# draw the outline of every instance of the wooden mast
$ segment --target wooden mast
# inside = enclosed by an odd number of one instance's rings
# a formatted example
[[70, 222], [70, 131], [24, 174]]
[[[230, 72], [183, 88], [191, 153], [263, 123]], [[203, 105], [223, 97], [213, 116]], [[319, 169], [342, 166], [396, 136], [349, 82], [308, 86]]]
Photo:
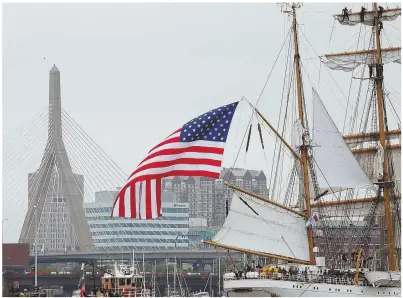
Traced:
[[[311, 208], [323, 208], [333, 206], [346, 205], [352, 205], [356, 204], [367, 203], [372, 202], [378, 199], [378, 197], [369, 197], [367, 198], [358, 198], [350, 200], [340, 200], [336, 201], [320, 202], [311, 204]], [[400, 195], [396, 195], [396, 199], [401, 199], [401, 197]]]
[[[388, 182], [390, 178], [389, 174], [387, 152], [385, 137], [384, 118], [383, 95], [383, 67], [381, 59], [380, 31], [379, 26], [379, 15], [378, 10], [377, 3], [373, 3], [373, 8], [375, 12], [375, 18], [376, 56], [376, 74], [377, 98], [378, 111], [379, 131], [379, 135], [380, 143], [384, 151], [383, 174], [383, 183]], [[391, 208], [390, 195], [388, 186], [384, 185], [383, 190], [385, 211], [386, 227], [387, 239], [388, 253], [389, 269], [392, 271], [396, 271], [396, 265], [394, 251]]]
[[[301, 77], [300, 68], [300, 61], [298, 40], [297, 31], [296, 10], [296, 5], [293, 3], [292, 8], [293, 24], [294, 46], [294, 58], [296, 75], [297, 95], [298, 101], [299, 119], [304, 130], [305, 130], [305, 126], [304, 111], [302, 95]], [[305, 192], [306, 210], [306, 221], [311, 217], [310, 198], [309, 176], [308, 173], [307, 148], [305, 145], [305, 139], [301, 148], [301, 158], [303, 173], [304, 188]], [[315, 260], [313, 250], [313, 245], [312, 228], [310, 225], [307, 230], [309, 249], [309, 254], [311, 262], [315, 264]]]
[[[351, 52], [335, 53], [325, 54], [322, 56], [327, 57], [336, 57], [354, 55], [376, 54], [378, 50], [374, 49], [368, 49], [370, 50], [352, 51]], [[386, 48], [382, 49], [382, 52], [394, 52], [401, 51], [401, 47], [389, 47], [391, 48]]]
[[309, 265], [309, 262], [303, 260], [292, 258], [282, 256], [273, 254], [270, 254], [262, 252], [250, 250], [245, 249], [228, 245], [226, 245], [210, 240], [202, 240], [202, 243], [223, 248], [241, 252], [248, 254], [251, 254], [265, 257], [273, 259], [282, 260], [293, 263], [303, 264], [305, 265]]
[[285, 145], [291, 152], [294, 156], [296, 159], [301, 160], [301, 158], [298, 154], [292, 147], [281, 135], [268, 121], [261, 113], [257, 108], [253, 107], [253, 108], [262, 119], [270, 128]]
[[[353, 143], [360, 142], [376, 140], [380, 139], [379, 138], [379, 132], [371, 132], [369, 133], [362, 133], [356, 134], [344, 135], [343, 137], [346, 143], [353, 142]], [[395, 129], [397, 130], [391, 130], [386, 133], [387, 136], [391, 138], [400, 138], [401, 134], [401, 130], [399, 129]]]

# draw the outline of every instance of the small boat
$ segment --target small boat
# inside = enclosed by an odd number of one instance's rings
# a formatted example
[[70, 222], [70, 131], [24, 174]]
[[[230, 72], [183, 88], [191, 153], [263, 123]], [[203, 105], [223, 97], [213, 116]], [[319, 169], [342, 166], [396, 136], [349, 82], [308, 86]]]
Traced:
[[193, 293], [189, 296], [191, 297], [210, 297], [209, 293], [207, 292], [203, 292], [199, 291], [201, 292]]
[[113, 268], [110, 272], [105, 273], [101, 279], [102, 289], [105, 296], [109, 296], [114, 293], [118, 293], [121, 297], [151, 297], [151, 290], [145, 287], [145, 283], [144, 276], [138, 272], [138, 268], [135, 264], [129, 267], [128, 265], [120, 264], [118, 265], [115, 261]]

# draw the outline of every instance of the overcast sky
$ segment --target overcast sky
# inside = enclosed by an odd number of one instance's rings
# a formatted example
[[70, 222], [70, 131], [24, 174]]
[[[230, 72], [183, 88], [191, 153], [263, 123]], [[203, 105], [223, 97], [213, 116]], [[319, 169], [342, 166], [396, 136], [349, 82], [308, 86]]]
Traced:
[[[56, 63], [61, 73], [62, 107], [127, 174], [132, 171], [150, 148], [195, 116], [222, 105], [239, 100], [244, 96], [255, 104], [289, 29], [290, 21], [277, 4], [4, 4], [3, 10], [3, 135], [12, 133], [31, 121], [35, 121], [36, 115], [48, 105], [48, 76], [50, 68]], [[308, 4], [298, 11], [298, 19], [305, 35], [316, 52], [311, 49], [301, 32], [301, 58], [310, 78], [304, 78], [306, 98], [311, 98], [311, 79], [338, 126], [342, 127], [352, 73], [326, 70], [319, 62], [316, 54], [355, 50], [360, 26], [346, 27], [334, 22], [331, 14], [340, 13], [345, 3]], [[273, 124], [277, 123], [283, 85], [286, 51], [283, 51], [258, 106]], [[231, 166], [250, 115], [247, 105], [243, 104], [232, 126], [224, 160], [224, 166]], [[259, 146], [257, 133], [254, 131], [254, 142], [246, 158], [243, 150], [237, 166], [265, 170], [267, 174], [271, 166], [271, 158], [265, 158]], [[401, 65], [386, 65], [385, 76], [388, 89], [400, 100]], [[400, 46], [400, 19], [385, 24], [384, 46]], [[18, 187], [26, 187], [26, 172], [21, 172]], [[267, 135], [265, 139], [267, 146], [266, 155], [270, 156], [272, 137]], [[361, 4], [346, 4], [354, 10], [359, 10]], [[3, 197], [3, 206], [11, 199]], [[238, 128], [238, 116], [242, 119]], [[42, 148], [37, 149], [39, 157]]]

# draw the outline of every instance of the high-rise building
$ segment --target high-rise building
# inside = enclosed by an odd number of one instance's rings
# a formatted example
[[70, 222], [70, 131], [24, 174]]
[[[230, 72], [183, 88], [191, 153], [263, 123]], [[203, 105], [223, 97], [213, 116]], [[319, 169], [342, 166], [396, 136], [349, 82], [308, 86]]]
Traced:
[[[67, 207], [67, 198], [63, 195], [61, 182], [61, 177], [57, 171], [52, 171], [48, 189], [42, 189], [47, 192], [47, 193], [41, 217], [38, 220], [39, 228], [37, 241], [39, 249], [45, 252], [59, 252], [63, 253], [67, 251], [75, 251], [78, 244], [76, 234], [72, 227], [70, 218]], [[32, 205], [33, 196], [38, 187], [38, 170], [34, 173], [28, 173], [28, 202], [29, 206]], [[74, 178], [79, 190], [80, 205], [83, 201], [84, 183], [84, 175], [74, 174]]]
[[104, 250], [128, 250], [135, 249], [139, 250], [168, 249], [185, 249], [189, 248], [189, 242], [188, 238], [189, 230], [189, 210], [188, 203], [184, 203], [178, 202], [177, 198], [172, 193], [165, 191], [162, 192], [162, 216], [152, 220], [141, 220], [126, 218], [110, 218], [113, 203], [119, 191], [103, 191], [95, 193], [95, 202], [87, 203], [83, 204], [95, 247]]
[[190, 218], [207, 218], [207, 226], [212, 227], [221, 227], [225, 219], [225, 201], [231, 202], [232, 195], [233, 191], [229, 188], [224, 186], [225, 181], [260, 195], [267, 196], [268, 192], [267, 187], [267, 180], [263, 171], [259, 171], [234, 168], [231, 169], [223, 168], [219, 179], [215, 179], [202, 177], [172, 177], [163, 179], [162, 189], [174, 193], [180, 202], [185, 202], [189, 203], [189, 214]]
[[163, 190], [171, 192], [178, 198], [180, 202], [185, 202], [189, 204], [189, 214], [190, 218], [206, 218], [209, 226], [214, 225], [213, 220], [214, 216], [213, 209], [213, 205], [215, 190], [215, 179], [202, 177], [172, 177], [163, 180]]

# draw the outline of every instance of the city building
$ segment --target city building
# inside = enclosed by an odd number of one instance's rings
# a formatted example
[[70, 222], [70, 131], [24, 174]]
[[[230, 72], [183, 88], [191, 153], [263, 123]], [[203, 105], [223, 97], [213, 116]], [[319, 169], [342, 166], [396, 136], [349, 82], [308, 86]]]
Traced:
[[189, 232], [189, 208], [188, 203], [179, 202], [174, 194], [166, 191], [162, 191], [162, 216], [152, 220], [139, 220], [135, 219], [110, 217], [113, 203], [118, 191], [103, 191], [95, 193], [95, 201], [90, 203], [83, 204], [95, 247], [102, 250], [129, 250], [133, 249], [138, 250], [167, 249], [189, 249], [189, 243], [188, 236]]
[[225, 202], [231, 203], [233, 191], [224, 185], [225, 181], [257, 194], [267, 196], [268, 192], [267, 187], [267, 179], [263, 171], [259, 171], [234, 168], [231, 169], [223, 168], [219, 179], [215, 179], [202, 177], [172, 177], [163, 179], [163, 190], [171, 192], [177, 197], [180, 202], [189, 203], [189, 214], [190, 218], [203, 218], [207, 219], [207, 226], [211, 228], [218, 228], [222, 226], [224, 222], [226, 213], [225, 206]]
[[[51, 252], [56, 252], [63, 253], [67, 251], [74, 251], [78, 249], [78, 244], [76, 235], [72, 227], [70, 218], [67, 207], [67, 200], [62, 191], [62, 178], [57, 171], [53, 171], [50, 178], [49, 186], [47, 190], [47, 194], [41, 216], [39, 220], [39, 230], [37, 236], [38, 250], [44, 253]], [[28, 173], [28, 206], [33, 208], [31, 201], [38, 190], [39, 185], [38, 178], [38, 170], [34, 173]], [[74, 178], [79, 190], [79, 196], [81, 203], [83, 202], [84, 180], [84, 175], [74, 174]], [[32, 239], [31, 250], [33, 249], [34, 238]]]

